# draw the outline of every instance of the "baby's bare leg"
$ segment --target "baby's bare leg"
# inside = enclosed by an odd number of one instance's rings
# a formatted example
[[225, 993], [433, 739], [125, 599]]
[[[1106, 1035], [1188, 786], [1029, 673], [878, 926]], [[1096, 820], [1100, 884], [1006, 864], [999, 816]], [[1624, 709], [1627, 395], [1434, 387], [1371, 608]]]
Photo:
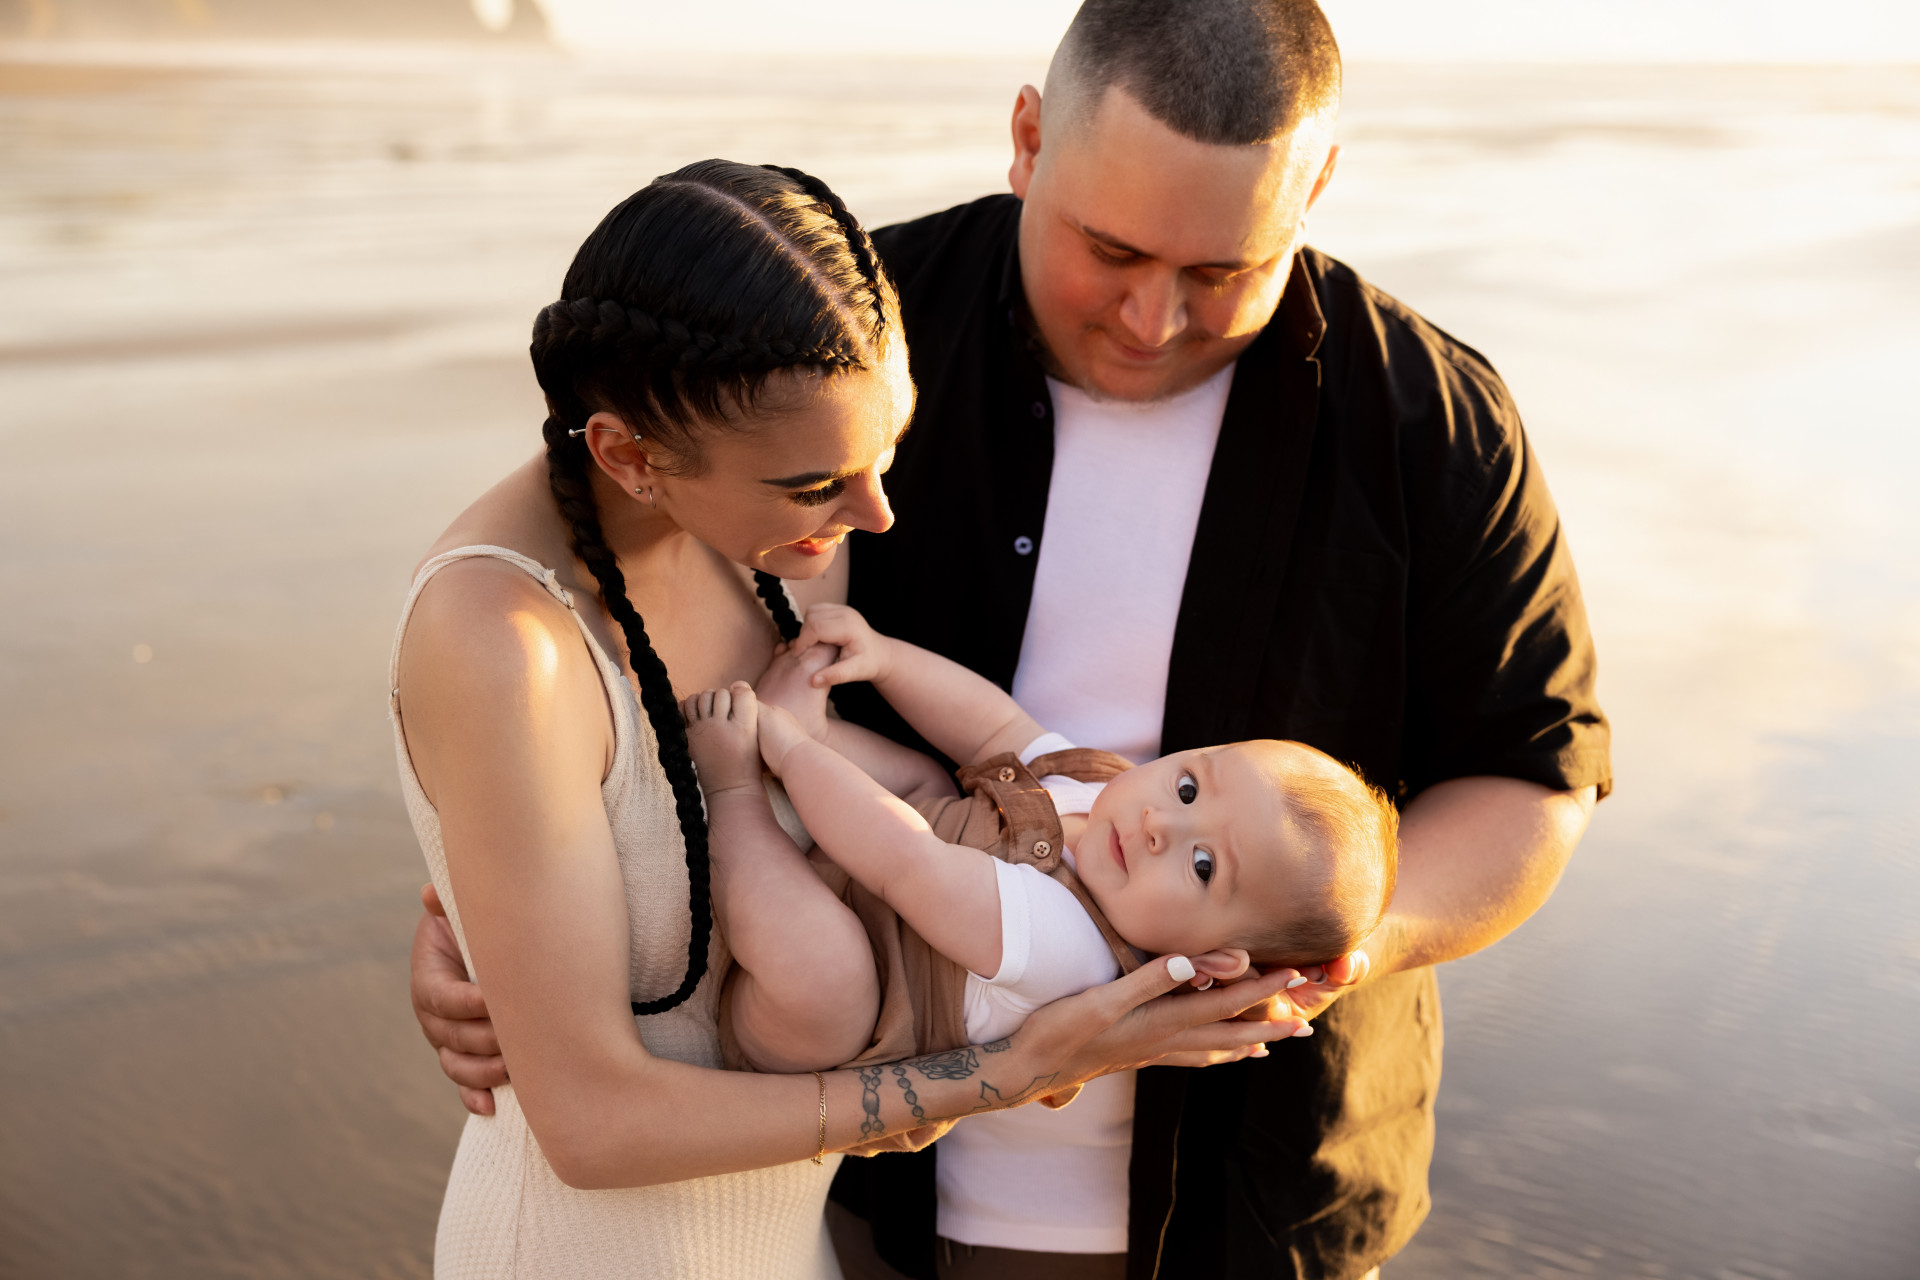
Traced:
[[758, 706], [751, 688], [740, 682], [731, 689], [698, 694], [685, 702], [690, 748], [707, 797], [714, 915], [743, 973], [735, 980], [731, 1010], [734, 1034], [755, 1069], [772, 1072], [814, 1071], [847, 1062], [867, 1047], [879, 1008], [878, 980], [869, 940], [857, 917], [827, 887], [775, 820], [764, 787], [756, 724]]

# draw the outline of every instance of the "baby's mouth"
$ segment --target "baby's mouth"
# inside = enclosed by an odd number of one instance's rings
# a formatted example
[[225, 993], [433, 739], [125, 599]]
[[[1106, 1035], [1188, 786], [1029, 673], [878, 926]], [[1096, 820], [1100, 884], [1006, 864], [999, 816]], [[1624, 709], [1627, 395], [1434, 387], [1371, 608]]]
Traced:
[[1128, 866], [1123, 848], [1118, 834], [1117, 827], [1109, 827], [1110, 841], [1110, 850], [1115, 861], [1124, 874], [1128, 872]]

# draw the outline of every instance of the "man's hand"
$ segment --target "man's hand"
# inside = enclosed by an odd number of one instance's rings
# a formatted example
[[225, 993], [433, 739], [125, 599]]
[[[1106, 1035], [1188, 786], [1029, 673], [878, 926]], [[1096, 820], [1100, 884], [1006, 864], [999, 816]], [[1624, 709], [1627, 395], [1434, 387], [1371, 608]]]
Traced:
[[475, 1115], [491, 1116], [495, 1109], [491, 1088], [509, 1081], [480, 987], [467, 980], [465, 965], [436, 890], [430, 883], [422, 888], [422, 901], [426, 911], [417, 927], [410, 960], [412, 1003], [426, 1040], [437, 1050], [443, 1072], [457, 1084], [463, 1105]]

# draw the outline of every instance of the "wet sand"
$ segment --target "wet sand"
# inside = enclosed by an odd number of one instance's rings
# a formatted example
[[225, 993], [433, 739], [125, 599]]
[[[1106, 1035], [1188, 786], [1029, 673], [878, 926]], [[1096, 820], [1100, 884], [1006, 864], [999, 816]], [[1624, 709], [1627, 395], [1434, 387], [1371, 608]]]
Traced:
[[[0, 65], [0, 725], [0, 1276], [424, 1276], [437, 1204], [461, 1117], [407, 1011], [403, 968], [422, 868], [398, 798], [385, 712], [385, 656], [411, 564], [463, 502], [535, 448], [540, 411], [523, 356], [527, 323], [600, 213], [651, 175], [714, 153], [811, 167], [874, 224], [1002, 188], [1011, 92], [1040, 69], [1011, 63], [581, 67], [544, 54], [254, 52]], [[1313, 221], [1314, 240], [1491, 356], [1514, 388], [1566, 516], [1599, 636], [1620, 781], [1552, 904], [1507, 944], [1445, 971], [1449, 1040], [1433, 1220], [1388, 1276], [1897, 1277], [1920, 1268], [1920, 806], [1911, 778], [1920, 760], [1920, 433], [1910, 389], [1920, 268], [1920, 70], [1360, 69], [1351, 76], [1341, 175]]]

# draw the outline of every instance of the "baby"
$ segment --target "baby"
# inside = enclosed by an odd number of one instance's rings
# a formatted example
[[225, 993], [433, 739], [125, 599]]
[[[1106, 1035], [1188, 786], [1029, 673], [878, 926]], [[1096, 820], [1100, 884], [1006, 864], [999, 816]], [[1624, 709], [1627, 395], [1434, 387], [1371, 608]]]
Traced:
[[[1135, 767], [1108, 753], [1082, 751], [1038, 725], [1000, 688], [948, 659], [875, 632], [854, 609], [830, 605], [810, 609], [803, 631], [752, 689], [743, 682], [686, 700], [691, 749], [708, 798], [715, 914], [737, 964], [728, 982], [722, 1026], [738, 1065], [791, 1073], [904, 1054], [899, 1043], [881, 1047], [876, 1024], [908, 1018], [916, 1029], [905, 1052], [932, 1052], [1009, 1036], [1035, 1008], [1117, 977], [1144, 953], [1187, 955], [1203, 982], [1237, 978], [1252, 966], [1303, 968], [1353, 951], [1379, 922], [1394, 891], [1398, 815], [1385, 795], [1324, 754], [1296, 742], [1253, 741], [1175, 753]], [[829, 686], [868, 680], [921, 736], [963, 767], [972, 799], [956, 798], [946, 774], [927, 757], [825, 713]], [[922, 1007], [894, 1017], [897, 1000], [941, 1001], [915, 957], [916, 940], [966, 971], [945, 1023]], [[763, 758], [831, 867], [808, 864], [779, 825], [762, 778]], [[875, 923], [888, 907], [907, 927], [905, 949]]]

